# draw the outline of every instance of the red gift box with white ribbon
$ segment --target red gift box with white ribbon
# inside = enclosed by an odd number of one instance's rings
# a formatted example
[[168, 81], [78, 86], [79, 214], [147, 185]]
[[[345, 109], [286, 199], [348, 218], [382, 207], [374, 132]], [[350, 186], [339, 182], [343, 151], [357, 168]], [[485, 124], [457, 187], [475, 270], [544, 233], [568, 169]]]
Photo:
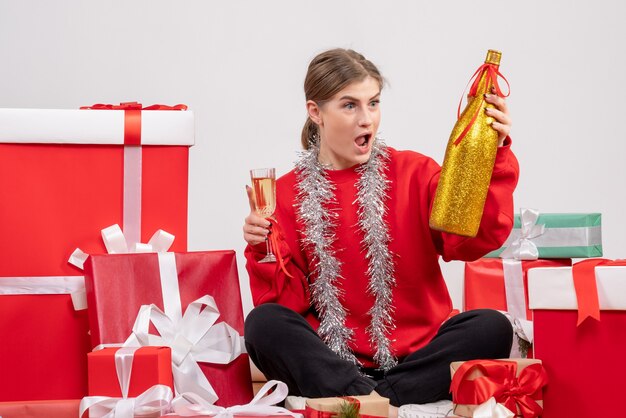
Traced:
[[544, 394], [545, 406], [543, 418], [559, 418], [569, 416], [584, 418], [615, 415], [615, 401], [623, 396], [622, 376], [626, 375], [626, 363], [622, 362], [626, 340], [626, 259], [613, 262], [590, 259], [575, 264], [571, 267], [530, 269], [528, 275], [530, 307], [533, 311], [535, 339], [535, 355], [542, 360], [551, 381]]
[[95, 347], [100, 344], [123, 343], [127, 346], [168, 346], [172, 348], [172, 365], [176, 393], [193, 392], [218, 405], [227, 406], [248, 403], [252, 397], [252, 389], [249, 362], [243, 343], [243, 312], [234, 251], [207, 251], [182, 253], [167, 252], [136, 254], [91, 255], [85, 263], [86, 286], [92, 343]]
[[[3, 261], [0, 265], [0, 338], [4, 341], [0, 358], [0, 401], [59, 399], [75, 399], [84, 396], [87, 390], [87, 354], [89, 350], [88, 322], [86, 311], [75, 311], [69, 294], [76, 290], [76, 280], [82, 281], [82, 274], [66, 262], [77, 245], [89, 253], [103, 253], [105, 249], [97, 232], [102, 228], [117, 223], [122, 224], [130, 242], [146, 242], [154, 231], [162, 227], [178, 236], [172, 250], [185, 251], [187, 238], [188, 150], [194, 140], [193, 113], [174, 106], [173, 111], [143, 109], [136, 102], [108, 110], [0, 109], [0, 199], [2, 203], [0, 216], [0, 251]], [[73, 281], [71, 290], [54, 291], [68, 280]]]

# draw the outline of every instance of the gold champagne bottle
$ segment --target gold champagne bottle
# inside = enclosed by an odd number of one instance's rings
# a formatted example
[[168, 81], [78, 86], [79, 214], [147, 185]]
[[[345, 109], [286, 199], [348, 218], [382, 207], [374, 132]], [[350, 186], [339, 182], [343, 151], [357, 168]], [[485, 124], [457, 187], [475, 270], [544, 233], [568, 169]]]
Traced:
[[468, 96], [468, 102], [452, 130], [445, 154], [443, 165], [430, 216], [430, 228], [469, 237], [476, 236], [480, 223], [495, 161], [498, 144], [498, 133], [490, 126], [494, 119], [486, 115], [484, 107], [495, 107], [484, 101], [484, 94], [491, 92], [492, 86], [497, 85], [498, 68], [500, 63], [501, 55], [500, 51], [489, 50], [484, 64], [479, 69]]

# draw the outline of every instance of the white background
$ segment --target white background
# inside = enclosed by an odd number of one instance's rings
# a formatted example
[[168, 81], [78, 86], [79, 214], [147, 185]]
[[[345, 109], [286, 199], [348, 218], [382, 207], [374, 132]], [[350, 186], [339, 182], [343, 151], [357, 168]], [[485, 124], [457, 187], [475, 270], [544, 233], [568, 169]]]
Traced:
[[[395, 148], [418, 150], [441, 162], [463, 87], [490, 47], [504, 52], [501, 69], [512, 85], [509, 104], [514, 121], [512, 136], [522, 172], [515, 196], [516, 207], [532, 207], [544, 212], [602, 212], [605, 255], [612, 258], [626, 258], [626, 163], [626, 104], [625, 5], [620, 0], [572, 1], [376, 1], [372, 0], [262, 1], [215, 0], [67, 1], [0, 0], [0, 108], [76, 108], [85, 104], [139, 101], [145, 104], [187, 104], [196, 114], [196, 143], [190, 153], [189, 250], [236, 249], [246, 311], [250, 306], [240, 227], [249, 209], [244, 190], [250, 167], [275, 166], [281, 175], [290, 170], [295, 159], [305, 115], [302, 84], [308, 63], [315, 54], [332, 47], [352, 47], [376, 63], [388, 81], [382, 97], [383, 120], [379, 133]], [[462, 264], [451, 263], [443, 267], [456, 307], [462, 306]]]

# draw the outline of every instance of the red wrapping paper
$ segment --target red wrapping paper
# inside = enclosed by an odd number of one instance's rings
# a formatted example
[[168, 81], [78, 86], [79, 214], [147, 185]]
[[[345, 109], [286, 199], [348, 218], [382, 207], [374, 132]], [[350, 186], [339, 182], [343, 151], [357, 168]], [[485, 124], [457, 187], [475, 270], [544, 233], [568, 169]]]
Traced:
[[[106, 252], [99, 233], [102, 228], [116, 223], [123, 224], [123, 147], [115, 145], [43, 144], [14, 144], [0, 143], [0, 236], [4, 237], [0, 242], [0, 277], [19, 277], [73, 275], [83, 274], [67, 263], [69, 256], [77, 246], [89, 253]], [[87, 355], [89, 351], [88, 322], [86, 312], [74, 312], [69, 295], [2, 295], [0, 299], [0, 356], [0, 401], [9, 401], [82, 398], [87, 392]], [[187, 239], [187, 202], [188, 146], [151, 146], [143, 147], [142, 166], [142, 242], [147, 242], [156, 229], [161, 228], [176, 235], [172, 250], [185, 251]], [[45, 385], [32, 384], [46, 381]]]
[[577, 327], [578, 312], [574, 310], [534, 310], [535, 353], [537, 358], [541, 358], [545, 368], [550, 377], [550, 382], [544, 393], [545, 404], [543, 418], [560, 418], [565, 417], [592, 418], [606, 416], [625, 416], [623, 410], [615, 402], [623, 397], [624, 385], [621, 378], [626, 375], [626, 364], [623, 359], [626, 342], [626, 311], [601, 311], [601, 321], [587, 320]]
[[[169, 386], [174, 391], [171, 363], [171, 351], [169, 347], [155, 347], [147, 346], [140, 348], [134, 353], [128, 393], [128, 397], [136, 397], [155, 385], [159, 384]], [[88, 379], [89, 395], [95, 396], [122, 397], [121, 390], [115, 363], [115, 354], [119, 348], [105, 348], [88, 354], [88, 367], [89, 375]]]
[[[36, 276], [81, 275], [66, 261], [77, 246], [89, 254], [106, 253], [100, 234], [102, 228], [115, 224], [123, 225], [123, 173], [124, 147], [112, 145], [24, 144], [0, 144], [0, 201], [4, 203], [0, 210], [0, 234], [7, 239], [0, 240], [0, 253], [6, 262], [0, 264], [0, 276]], [[145, 146], [142, 152], [142, 195], [141, 242], [147, 242], [158, 228], [176, 235], [171, 251], [185, 251], [187, 242], [188, 146]]]
[[[507, 311], [507, 306], [502, 259], [490, 258], [483, 258], [476, 261], [465, 263], [465, 275], [464, 279], [465, 285], [464, 310], [480, 309], [485, 308]], [[527, 315], [525, 319], [532, 320], [532, 315], [531, 311], [528, 307], [528, 295], [527, 272], [529, 268], [571, 266], [571, 259], [539, 259], [537, 260], [521, 261], [525, 293], [526, 311]]]
[[[131, 333], [140, 306], [153, 303], [164, 310], [161, 288], [158, 258], [157, 254], [120, 254], [116, 255], [91, 255], [85, 264], [86, 285], [92, 342], [94, 346], [104, 343], [123, 343]], [[224, 321], [243, 336], [243, 313], [234, 251], [208, 251], [208, 252], [175, 253], [181, 304], [184, 310], [188, 304], [207, 294], [214, 297], [220, 312], [219, 321]], [[227, 406], [246, 404], [252, 399], [252, 390], [250, 368], [247, 355], [240, 355], [231, 363], [224, 365], [205, 363], [198, 363], [219, 397], [216, 405]]]
[[0, 401], [27, 401], [38, 400], [80, 398], [87, 394], [87, 353], [90, 349], [88, 330], [87, 311], [75, 311], [69, 295], [0, 295], [0, 366]]

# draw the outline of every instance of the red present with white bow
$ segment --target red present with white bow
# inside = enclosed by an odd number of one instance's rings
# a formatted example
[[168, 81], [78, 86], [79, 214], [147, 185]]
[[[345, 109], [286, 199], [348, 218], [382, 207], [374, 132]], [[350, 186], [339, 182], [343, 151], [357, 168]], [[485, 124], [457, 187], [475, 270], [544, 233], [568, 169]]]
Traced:
[[[5, 341], [0, 359], [0, 400], [66, 399], [79, 398], [86, 394], [88, 332], [86, 312], [74, 311], [69, 293], [73, 293], [82, 277], [66, 261], [77, 245], [89, 253], [104, 253], [103, 244], [94, 231], [115, 223], [122, 224], [131, 242], [145, 242], [156, 229], [163, 227], [179, 236], [172, 249], [186, 251], [187, 221], [188, 149], [194, 139], [193, 113], [174, 106], [174, 111], [140, 109], [142, 105], [128, 104], [114, 110], [0, 109], [0, 200], [3, 204], [0, 219], [0, 252], [4, 260], [0, 265], [0, 339]], [[70, 282], [72, 290], [54, 291]]]
[[117, 347], [109, 347], [96, 350], [88, 354], [88, 392], [90, 396], [131, 397], [136, 397], [153, 386], [158, 384], [170, 387], [172, 394], [174, 390], [171, 363], [171, 349], [167, 347], [159, 347], [148, 346], [127, 348]]
[[[171, 386], [171, 373], [168, 380], [167, 375], [163, 376], [156, 370], [162, 362], [160, 357], [170, 352], [156, 347], [150, 347], [146, 350], [138, 347], [124, 347], [90, 355], [89, 377], [102, 380], [90, 386], [89, 396], [81, 399], [79, 417], [83, 416], [89, 410], [89, 418], [133, 418], [137, 416], [160, 416], [168, 411], [173, 397]], [[104, 365], [101, 361], [109, 358], [113, 361]], [[156, 364], [149, 364], [151, 360], [156, 360]]]
[[586, 418], [616, 415], [615, 402], [607, 400], [621, 399], [623, 392], [622, 376], [626, 375], [626, 367], [623, 361], [624, 348], [626, 344], [626, 260], [613, 261], [590, 259], [575, 264], [571, 267], [533, 269], [529, 271], [529, 290], [530, 306], [533, 311], [535, 335], [535, 355], [542, 360], [551, 380], [545, 394], [546, 405], [543, 418], [559, 418], [567, 416]]
[[142, 345], [171, 347], [175, 388], [177, 393], [194, 392], [212, 404], [217, 398], [217, 404], [224, 406], [248, 403], [252, 397], [250, 367], [241, 336], [243, 332], [243, 313], [234, 251], [209, 251], [207, 252], [91, 255], [85, 263], [86, 286], [92, 342], [94, 346], [101, 344], [123, 343], [127, 346]]
[[530, 269], [538, 267], [558, 267], [571, 265], [571, 259], [549, 259], [527, 260], [483, 258], [476, 261], [465, 263], [465, 272], [464, 279], [465, 287], [464, 310], [489, 308], [507, 312], [515, 331], [515, 335], [511, 357], [524, 357], [518, 346], [518, 339], [533, 343], [533, 332], [531, 311], [528, 307], [527, 273]]
[[44, 276], [77, 274], [65, 261], [77, 246], [89, 253], [101, 253], [106, 251], [95, 232], [108, 225], [120, 224], [131, 243], [147, 242], [154, 230], [162, 228], [178, 237], [173, 251], [185, 251], [187, 239], [188, 151], [194, 140], [194, 121], [192, 111], [182, 111], [185, 107], [152, 106], [143, 110], [141, 104], [130, 103], [108, 110], [0, 109], [0, 201], [5, 202], [0, 220], [0, 253], [7, 262], [0, 265], [0, 276]]

